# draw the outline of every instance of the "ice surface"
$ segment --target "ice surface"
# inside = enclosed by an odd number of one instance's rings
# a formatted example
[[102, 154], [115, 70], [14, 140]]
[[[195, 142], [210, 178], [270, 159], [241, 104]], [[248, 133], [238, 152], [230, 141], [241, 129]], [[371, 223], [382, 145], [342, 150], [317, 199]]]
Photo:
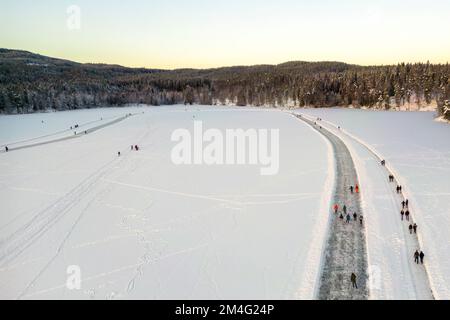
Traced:
[[[195, 299], [262, 299], [313, 298], [320, 269], [328, 215], [331, 169], [329, 147], [318, 134], [286, 113], [252, 109], [222, 109], [178, 106], [157, 108], [144, 108], [146, 112], [80, 138], [0, 154], [0, 202], [2, 206], [0, 222], [0, 298], [42, 299], [47, 298], [78, 299]], [[280, 128], [280, 173], [274, 176], [261, 176], [258, 166], [174, 166], [170, 160], [171, 134], [177, 128], [192, 128], [194, 117], [210, 128]], [[100, 109], [87, 111], [78, 119], [79, 112], [0, 117], [0, 141], [8, 142], [50, 133], [63, 129], [74, 122], [89, 122], [114, 111]], [[81, 267], [82, 290], [66, 289], [67, 268], [70, 264]], [[140, 152], [130, 152], [130, 144], [139, 144]], [[117, 111], [113, 117], [128, 112], [125, 108]]]
[[[450, 299], [450, 138], [450, 128], [449, 124], [433, 121], [434, 114], [430, 112], [391, 112], [339, 109], [306, 109], [301, 112], [333, 122], [372, 147], [385, 159], [401, 183], [411, 203], [413, 216], [419, 226], [419, 240], [426, 255], [426, 266], [435, 297], [439, 299]], [[395, 255], [400, 255], [400, 249], [408, 245], [401, 233], [404, 229], [394, 228], [399, 220], [393, 221], [390, 216], [385, 216], [372, 224], [372, 230], [378, 230], [375, 234], [369, 235], [369, 257], [376, 254], [386, 262], [378, 265], [384, 268], [389, 265], [394, 269], [390, 272], [381, 273], [385, 288], [377, 293], [381, 297], [394, 298], [420, 298], [420, 292], [414, 292], [414, 281], [409, 288], [401, 288], [403, 277], [413, 277], [415, 272], [409, 264], [404, 263], [405, 267], [395, 266], [403, 257], [396, 258], [388, 253], [395, 246], [400, 246]], [[378, 217], [383, 217], [387, 208], [392, 208], [390, 196], [385, 198], [380, 193], [382, 184], [378, 182], [377, 165], [370, 161], [369, 154], [364, 155], [363, 151], [359, 150], [360, 172], [365, 174], [373, 189], [370, 202], [376, 208], [368, 208], [369, 211], [378, 211]], [[380, 246], [371, 245], [370, 236], [380, 238]], [[411, 260], [414, 248], [408, 248], [409, 255], [405, 258]], [[409, 281], [403, 281], [404, 286]]]

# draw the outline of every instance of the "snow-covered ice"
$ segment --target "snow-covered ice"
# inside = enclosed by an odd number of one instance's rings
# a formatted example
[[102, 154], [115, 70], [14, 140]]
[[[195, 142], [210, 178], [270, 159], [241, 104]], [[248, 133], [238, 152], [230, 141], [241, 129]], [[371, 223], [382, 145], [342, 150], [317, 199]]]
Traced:
[[[376, 152], [385, 159], [404, 189], [406, 197], [410, 200], [413, 216], [419, 227], [419, 238], [420, 244], [426, 255], [425, 261], [429, 279], [435, 298], [450, 299], [450, 142], [450, 128], [449, 124], [433, 121], [434, 113], [428, 112], [391, 112], [339, 109], [304, 109], [302, 113], [322, 118], [342, 127], [344, 131], [358, 139]], [[369, 231], [368, 238], [369, 262], [377, 259], [376, 266], [379, 272], [381, 288], [373, 292], [375, 298], [427, 298], [417, 279], [418, 273], [414, 266], [410, 266], [415, 248], [404, 234], [405, 226], [398, 226], [399, 215], [393, 219], [385, 214], [399, 204], [382, 192], [385, 188], [379, 174], [379, 167], [369, 153], [352, 139], [346, 139], [347, 143], [352, 146], [359, 172], [365, 179], [366, 185], [371, 191], [367, 191], [366, 202], [369, 219], [376, 217], [368, 226]], [[400, 211], [399, 206], [393, 213]]]
[[[331, 145], [319, 134], [287, 113], [254, 108], [174, 107], [136, 107], [87, 110], [27, 115], [0, 116], [0, 145], [50, 140], [74, 134], [67, 128], [77, 123], [86, 128], [92, 128], [132, 113], [136, 115], [82, 137], [0, 154], [0, 199], [2, 207], [0, 218], [0, 298], [44, 299], [48, 298], [81, 299], [267, 299], [312, 298], [316, 296], [328, 227], [331, 194], [334, 178]], [[324, 123], [346, 143], [353, 157], [361, 185], [366, 225], [371, 298], [400, 299], [430, 299], [429, 283], [437, 299], [450, 299], [450, 181], [450, 126], [434, 121], [430, 112], [391, 112], [333, 109], [313, 109], [300, 112], [330, 121], [343, 127], [341, 132]], [[241, 128], [280, 128], [280, 172], [274, 176], [262, 176], [258, 166], [176, 166], [171, 161], [171, 133], [178, 128], [193, 129], [193, 121], [202, 121], [206, 128], [230, 129]], [[413, 217], [419, 226], [419, 242], [426, 255], [426, 271], [412, 264], [412, 252], [418, 244], [398, 218], [399, 200], [387, 182], [384, 170], [368, 147], [385, 158], [410, 199]], [[82, 290], [69, 290], [66, 286], [67, 266], [81, 266]], [[140, 152], [130, 152], [130, 144], [139, 144]]]
[[[76, 299], [259, 299], [314, 298], [327, 229], [329, 200], [332, 184], [332, 160], [329, 147], [322, 137], [287, 113], [266, 110], [201, 107], [178, 107], [138, 108], [145, 112], [80, 138], [0, 154], [0, 201], [2, 208], [0, 218], [0, 298], [45, 299], [49, 298]], [[194, 116], [209, 128], [280, 128], [280, 170], [278, 175], [262, 176], [256, 166], [175, 166], [171, 161], [171, 133], [178, 128], [192, 129]], [[87, 122], [133, 112], [136, 108], [122, 108], [109, 111], [104, 109], [25, 116], [0, 116], [0, 142], [8, 143], [64, 130], [75, 122]], [[75, 264], [81, 268], [82, 290], [70, 290], [66, 288], [67, 267]], [[141, 146], [139, 153], [129, 151], [131, 143]]]

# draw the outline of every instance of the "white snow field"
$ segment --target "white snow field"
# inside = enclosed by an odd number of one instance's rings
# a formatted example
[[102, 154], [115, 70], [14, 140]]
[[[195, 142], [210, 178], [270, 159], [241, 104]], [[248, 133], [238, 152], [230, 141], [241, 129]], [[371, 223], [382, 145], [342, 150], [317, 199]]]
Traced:
[[[361, 180], [364, 211], [366, 212], [368, 253], [372, 281], [371, 286], [371, 298], [396, 299], [431, 299], [427, 283], [428, 282], [436, 299], [450, 299], [450, 128], [449, 124], [433, 121], [434, 114], [430, 112], [389, 112], [342, 109], [304, 109], [300, 113], [322, 118], [324, 126], [331, 129], [344, 140], [351, 150]], [[382, 158], [386, 159], [389, 168], [403, 187], [405, 196], [409, 198], [412, 216], [419, 227], [418, 239], [409, 234], [407, 223], [401, 221], [399, 213], [401, 199], [394, 193], [395, 186], [387, 183], [387, 171], [379, 165], [379, 160], [365, 146], [373, 150]], [[413, 263], [413, 253], [418, 247], [418, 241], [425, 254], [426, 273], [422, 266], [418, 266]], [[343, 127], [341, 131], [335, 129], [335, 125]]]
[[[0, 298], [7, 299], [289, 299], [296, 298], [311, 299], [315, 297], [326, 236], [333, 179], [333, 160], [330, 147], [319, 134], [287, 113], [267, 110], [202, 107], [176, 107], [106, 109], [0, 117], [0, 142], [8, 143], [45, 135], [64, 130], [75, 122], [89, 122], [136, 112], [134, 116], [81, 137], [0, 154]], [[280, 169], [278, 175], [262, 176], [258, 166], [250, 165], [185, 165], [175, 166], [169, 157], [174, 143], [170, 140], [173, 130], [181, 128], [193, 129], [194, 119], [203, 121], [204, 127], [221, 129], [280, 128]], [[81, 271], [81, 290], [71, 290], [66, 286], [68, 266], [79, 266]], [[129, 151], [132, 144], [140, 145], [140, 151]]]

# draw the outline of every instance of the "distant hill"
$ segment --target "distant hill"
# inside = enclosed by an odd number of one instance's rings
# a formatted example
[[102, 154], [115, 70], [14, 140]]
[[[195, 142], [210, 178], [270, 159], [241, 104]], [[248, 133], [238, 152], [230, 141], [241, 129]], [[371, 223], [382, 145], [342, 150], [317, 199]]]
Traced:
[[450, 70], [449, 65], [422, 63], [385, 66], [362, 66], [346, 64], [341, 62], [310, 62], [294, 61], [276, 65], [241, 66], [207, 69], [188, 69], [168, 70], [137, 68], [129, 68], [117, 65], [97, 64], [85, 64], [53, 58], [18, 50], [0, 49], [0, 112], [7, 113], [33, 112], [50, 109], [63, 110], [101, 106], [116, 106], [131, 103], [140, 103], [154, 105], [187, 103], [216, 104], [234, 104], [240, 106], [293, 107], [320, 107], [343, 106], [389, 109], [393, 108], [400, 109], [438, 108], [442, 113], [449, 108], [450, 90]]

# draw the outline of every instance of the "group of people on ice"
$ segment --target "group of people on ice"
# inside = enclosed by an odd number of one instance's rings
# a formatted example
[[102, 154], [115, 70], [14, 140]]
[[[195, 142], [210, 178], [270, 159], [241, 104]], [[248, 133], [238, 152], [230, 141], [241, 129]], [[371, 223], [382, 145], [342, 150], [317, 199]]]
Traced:
[[[139, 151], [139, 149], [140, 149], [138, 145], [131, 145], [131, 148], [130, 146], [131, 151]], [[119, 158], [121, 156], [121, 152], [119, 150], [118, 154]]]
[[[405, 221], [410, 222], [408, 229], [411, 235], [413, 234], [417, 234], [418, 225], [415, 223], [411, 222], [411, 220], [410, 216], [411, 216], [409, 209], [409, 199], [403, 199], [401, 203], [402, 208], [400, 212], [402, 222], [403, 221]], [[415, 263], [419, 264], [419, 260], [422, 265], [424, 263], [424, 259], [425, 255], [422, 250], [417, 250], [414, 254], [414, 259]], [[403, 189], [401, 185], [397, 185], [396, 190], [397, 194], [403, 196]], [[395, 178], [394, 175], [390, 174], [389, 177], [389, 182], [395, 182]]]
[[416, 250], [416, 252], [414, 254], [414, 260], [416, 264], [419, 264], [419, 259], [421, 264], [424, 264], [424, 260], [425, 254], [424, 255], [423, 251]]
[[361, 192], [360, 191], [360, 189], [358, 184], [354, 185], [356, 186], [350, 186], [350, 189], [349, 187], [351, 194], [352, 194]]
[[358, 215], [358, 213], [354, 212], [351, 216], [351, 214], [348, 210], [346, 205], [344, 205], [340, 214], [339, 213], [339, 206], [340, 205], [336, 204], [333, 206], [333, 210], [336, 216], [337, 215], [339, 214], [339, 218], [341, 221], [345, 221], [346, 224], [350, 224], [353, 217], [353, 221], [357, 222], [359, 219], [360, 225], [363, 225], [363, 215]]

